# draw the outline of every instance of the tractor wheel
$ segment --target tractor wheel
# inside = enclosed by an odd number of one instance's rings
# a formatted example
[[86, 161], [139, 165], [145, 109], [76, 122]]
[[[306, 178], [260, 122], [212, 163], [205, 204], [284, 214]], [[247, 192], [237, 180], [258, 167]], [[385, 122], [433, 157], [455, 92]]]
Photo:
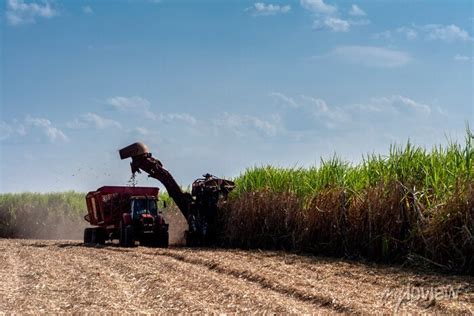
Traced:
[[89, 228], [85, 228], [84, 233], [84, 244], [86, 245], [90, 245], [92, 242], [94, 228], [88, 227]]
[[156, 237], [157, 239], [156, 246], [162, 248], [168, 248], [169, 244], [169, 232], [166, 230], [162, 230], [164, 231], [159, 232]]
[[131, 247], [135, 246], [135, 236], [134, 227], [131, 225], [127, 225], [124, 230], [124, 247]]

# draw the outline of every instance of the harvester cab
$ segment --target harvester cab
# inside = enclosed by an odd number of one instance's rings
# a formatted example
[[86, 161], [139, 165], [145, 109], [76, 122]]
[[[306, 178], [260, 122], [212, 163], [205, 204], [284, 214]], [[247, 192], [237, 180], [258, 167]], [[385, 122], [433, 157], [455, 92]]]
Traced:
[[189, 246], [210, 245], [214, 243], [215, 239], [217, 220], [220, 210], [220, 205], [226, 201], [229, 193], [235, 188], [234, 182], [220, 178], [207, 174], [193, 182], [191, 193], [183, 192], [181, 188], [177, 183], [168, 170], [165, 169], [160, 161], [153, 157], [145, 144], [138, 142], [119, 150], [120, 158], [123, 159], [132, 158], [131, 167], [132, 174], [142, 171], [161, 182], [165, 187], [169, 195], [174, 201], [188, 223], [188, 229], [186, 232], [186, 244]]

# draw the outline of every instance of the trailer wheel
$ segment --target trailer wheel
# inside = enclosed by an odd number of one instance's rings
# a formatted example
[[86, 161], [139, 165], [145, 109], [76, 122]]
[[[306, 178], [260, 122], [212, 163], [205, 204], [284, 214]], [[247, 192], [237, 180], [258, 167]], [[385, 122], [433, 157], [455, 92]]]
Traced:
[[124, 230], [124, 247], [131, 247], [135, 246], [135, 240], [134, 227], [131, 225], [127, 225]]
[[120, 223], [119, 239], [119, 243], [120, 247], [125, 247], [125, 226], [122, 220]]
[[84, 237], [83, 237], [85, 246], [86, 245], [90, 245], [92, 243], [94, 228], [88, 227], [89, 228], [85, 228], [84, 233]]

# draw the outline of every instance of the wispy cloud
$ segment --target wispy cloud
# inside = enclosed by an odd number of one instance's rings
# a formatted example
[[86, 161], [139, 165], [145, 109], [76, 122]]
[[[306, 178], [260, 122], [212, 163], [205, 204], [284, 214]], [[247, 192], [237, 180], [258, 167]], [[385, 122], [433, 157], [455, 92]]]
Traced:
[[453, 58], [454, 61], [459, 62], [471, 62], [469, 61], [473, 60], [473, 58], [469, 56], [458, 54], [456, 54]]
[[289, 5], [267, 4], [266, 4], [262, 2], [257, 2], [253, 5], [245, 10], [250, 13], [253, 16], [265, 16], [281, 14], [287, 13], [291, 10], [291, 6]]
[[128, 111], [132, 110], [140, 113], [151, 119], [155, 119], [156, 115], [151, 111], [150, 106], [151, 105], [150, 101], [145, 98], [140, 97], [136, 96], [130, 97], [117, 96], [115, 97], [111, 97], [106, 99], [106, 103], [116, 110], [121, 111]]
[[28, 2], [28, 3], [23, 0], [7, 0], [6, 9], [6, 16], [8, 24], [14, 26], [31, 23], [35, 23], [37, 18], [51, 18], [60, 14], [52, 5], [49, 1], [44, 1], [41, 3], [32, 2]]
[[350, 9], [349, 14], [353, 16], [366, 16], [365, 10], [364, 12], [358, 5], [353, 4]]
[[420, 37], [426, 40], [435, 41], [440, 41], [448, 43], [457, 42], [465, 42], [472, 41], [473, 39], [469, 32], [456, 25], [426, 24], [428, 25], [416, 25], [399, 27], [393, 30], [387, 30], [373, 35], [372, 37], [376, 39], [392, 40], [397, 38], [397, 36], [401, 36], [408, 40], [413, 40]]
[[149, 134], [149, 130], [147, 128], [141, 127], [136, 127], [134, 130], [134, 132], [138, 133], [140, 135], [145, 136], [143, 135], [147, 135]]
[[95, 113], [91, 113], [89, 112], [77, 118], [70, 122], [66, 123], [66, 127], [74, 129], [87, 128], [93, 127], [99, 129], [114, 128], [121, 129], [122, 127], [120, 123], [116, 121], [111, 119], [105, 118]]
[[365, 109], [368, 110], [381, 112], [386, 111], [390, 111], [392, 110], [402, 114], [418, 113], [427, 115], [431, 113], [431, 108], [429, 105], [421, 103], [407, 97], [399, 95], [392, 95], [394, 96], [386, 97], [372, 98]]
[[[422, 102], [416, 101], [408, 97], [400, 95], [395, 95], [384, 97], [374, 97], [361, 104], [331, 105], [321, 98], [303, 95], [292, 97], [279, 92], [273, 92], [269, 94], [272, 96], [279, 106], [275, 111], [281, 119], [281, 126], [279, 130], [283, 133], [302, 132], [323, 132], [323, 130], [348, 130], [361, 128], [368, 123], [384, 122], [388, 123], [393, 121], [402, 122], [409, 120], [419, 120], [424, 122], [429, 121], [432, 114], [432, 107]], [[382, 123], [378, 128], [384, 128]], [[438, 110], [437, 114], [442, 113]]]
[[170, 123], [177, 121], [181, 121], [188, 124], [193, 125], [197, 123], [197, 119], [193, 116], [187, 113], [169, 113], [165, 114], [160, 114], [156, 115], [156, 120], [165, 122]]
[[302, 7], [314, 13], [320, 14], [329, 15], [336, 13], [338, 10], [336, 6], [334, 5], [327, 4], [322, 0], [301, 0], [300, 3]]
[[349, 21], [337, 18], [331, 17], [327, 17], [329, 18], [325, 18], [322, 20], [315, 20], [313, 24], [313, 28], [319, 30], [325, 30], [327, 29], [336, 32], [348, 32], [350, 28], [351, 25]]
[[432, 25], [425, 25], [423, 28], [427, 34], [428, 39], [435, 40], [439, 40], [447, 42], [462, 41], [469, 41], [473, 39], [466, 30], [462, 29], [458, 26], [453, 24], [449, 25], [438, 25], [434, 24]]
[[339, 46], [334, 49], [328, 56], [337, 58], [346, 62], [370, 67], [387, 68], [391, 68], [400, 67], [405, 65], [412, 61], [412, 57], [406, 52], [383, 47], [367, 46]]
[[51, 142], [61, 141], [62, 142], [68, 142], [69, 138], [65, 134], [65, 133], [58, 128], [53, 125], [49, 119], [43, 118], [27, 116], [25, 120], [25, 125], [38, 128], [46, 135]]
[[8, 124], [8, 123], [4, 121], [0, 121], [0, 141], [3, 141], [8, 139], [16, 135], [18, 136], [22, 136], [26, 135], [26, 130], [24, 125], [16, 120], [14, 120], [12, 124]]
[[272, 92], [268, 95], [282, 101], [289, 106], [294, 108], [298, 108], [299, 106], [299, 104], [291, 97], [289, 97], [284, 94], [280, 92]]
[[353, 4], [348, 14], [354, 17], [358, 17], [358, 19], [353, 19], [341, 17], [338, 9], [335, 5], [331, 5], [321, 0], [301, 0], [300, 2], [301, 6], [312, 13], [314, 19], [313, 24], [313, 28], [317, 30], [327, 30], [335, 32], [348, 32], [352, 26], [357, 26], [366, 25], [371, 22], [367, 19], [359, 19], [367, 14], [359, 7]]
[[285, 131], [298, 130], [319, 130], [322, 128], [333, 128], [350, 120], [345, 110], [338, 106], [331, 106], [323, 99], [305, 95], [300, 95], [296, 98], [288, 96], [279, 92], [273, 92], [270, 94], [281, 106], [278, 113], [284, 123]]
[[82, 12], [86, 15], [92, 15], [94, 12], [91, 6], [87, 5], [82, 7]]
[[131, 97], [127, 97], [117, 96], [115, 97], [111, 97], [106, 99], [107, 104], [111, 105], [114, 108], [118, 110], [122, 110], [138, 108], [145, 108], [150, 106], [150, 102], [147, 99], [140, 97], [135, 96]]
[[152, 110], [151, 106], [151, 102], [145, 98], [135, 96], [133, 97], [126, 97], [119, 96], [115, 97], [111, 97], [106, 100], [106, 103], [111, 106], [115, 109], [119, 111], [132, 111], [138, 114], [142, 114], [147, 118], [152, 120], [157, 121], [168, 123], [179, 121], [192, 125], [197, 123], [197, 119], [190, 114], [186, 113], [156, 113]]
[[250, 115], [233, 114], [229, 113], [223, 113], [218, 119], [214, 120], [214, 124], [219, 128], [222, 128], [235, 134], [239, 136], [243, 136], [251, 134], [255, 132], [261, 133], [265, 136], [275, 136], [279, 128], [278, 126], [279, 118], [277, 117], [273, 117], [273, 121], [266, 120]]

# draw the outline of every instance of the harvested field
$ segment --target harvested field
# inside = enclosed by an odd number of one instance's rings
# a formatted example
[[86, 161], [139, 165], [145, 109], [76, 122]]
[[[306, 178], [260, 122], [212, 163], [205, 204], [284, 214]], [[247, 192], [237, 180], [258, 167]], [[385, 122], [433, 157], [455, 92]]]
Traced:
[[282, 252], [175, 248], [165, 249], [139, 248], [127, 249], [113, 246], [99, 247], [84, 247], [80, 241], [56, 241], [9, 239], [0, 239], [0, 283], [0, 312], [108, 312], [250, 312], [352, 312], [365, 313], [402, 311], [425, 312], [474, 313], [474, 281], [472, 277], [424, 274], [392, 267], [316, 257], [299, 256]]

